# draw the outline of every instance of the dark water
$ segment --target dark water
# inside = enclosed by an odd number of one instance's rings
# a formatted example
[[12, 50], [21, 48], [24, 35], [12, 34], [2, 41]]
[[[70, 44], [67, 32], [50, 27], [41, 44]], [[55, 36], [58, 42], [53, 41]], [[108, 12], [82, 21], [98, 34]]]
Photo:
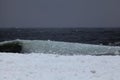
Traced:
[[120, 45], [120, 28], [25, 28], [27, 29], [23, 28], [0, 28], [0, 41], [10, 40], [19, 39], [36, 40], [49, 40], [58, 41], [73, 42], [84, 43], [95, 44], [112, 45]]

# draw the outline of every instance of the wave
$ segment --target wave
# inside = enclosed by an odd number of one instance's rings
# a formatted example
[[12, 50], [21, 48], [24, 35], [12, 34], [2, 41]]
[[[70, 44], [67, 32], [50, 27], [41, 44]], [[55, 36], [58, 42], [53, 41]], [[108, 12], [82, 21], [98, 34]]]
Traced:
[[[18, 49], [18, 52], [25, 53], [40, 53], [53, 54], [68, 55], [119, 55], [120, 53], [120, 47], [118, 46], [111, 46], [95, 45], [89, 44], [75, 43], [63, 42], [53, 41], [47, 40], [49, 41], [41, 40], [21, 40], [17, 39], [17, 40], [8, 41], [0, 42], [0, 51], [3, 52], [17, 52]], [[9, 45], [6, 49], [6, 45], [5, 48], [2, 48], [4, 44], [9, 44]], [[13, 43], [17, 46], [12, 46], [12, 48], [11, 50], [10, 45], [13, 45]]]

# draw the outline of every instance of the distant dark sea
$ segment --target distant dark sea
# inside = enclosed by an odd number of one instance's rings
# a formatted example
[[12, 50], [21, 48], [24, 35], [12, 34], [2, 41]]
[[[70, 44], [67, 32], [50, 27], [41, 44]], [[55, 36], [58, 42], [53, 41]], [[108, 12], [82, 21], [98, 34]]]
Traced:
[[92, 44], [96, 44], [111, 45], [120, 46], [120, 28], [0, 28], [0, 41], [14, 40], [17, 39], [34, 40], [44, 40], [61, 41], [68, 42], [83, 43]]

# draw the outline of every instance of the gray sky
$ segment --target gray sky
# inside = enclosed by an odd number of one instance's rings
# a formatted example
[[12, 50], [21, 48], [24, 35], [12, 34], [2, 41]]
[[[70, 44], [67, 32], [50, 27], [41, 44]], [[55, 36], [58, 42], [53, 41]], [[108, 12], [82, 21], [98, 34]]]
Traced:
[[0, 0], [0, 27], [120, 27], [120, 0]]

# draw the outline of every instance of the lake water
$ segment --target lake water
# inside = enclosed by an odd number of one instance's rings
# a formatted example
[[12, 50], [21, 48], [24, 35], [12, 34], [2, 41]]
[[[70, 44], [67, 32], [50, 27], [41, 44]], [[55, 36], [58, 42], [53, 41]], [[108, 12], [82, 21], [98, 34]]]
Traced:
[[0, 41], [12, 40], [17, 39], [34, 40], [48, 40], [59, 41], [70, 42], [81, 43], [96, 44], [111, 45], [115, 45], [120, 46], [120, 28], [0, 28]]

